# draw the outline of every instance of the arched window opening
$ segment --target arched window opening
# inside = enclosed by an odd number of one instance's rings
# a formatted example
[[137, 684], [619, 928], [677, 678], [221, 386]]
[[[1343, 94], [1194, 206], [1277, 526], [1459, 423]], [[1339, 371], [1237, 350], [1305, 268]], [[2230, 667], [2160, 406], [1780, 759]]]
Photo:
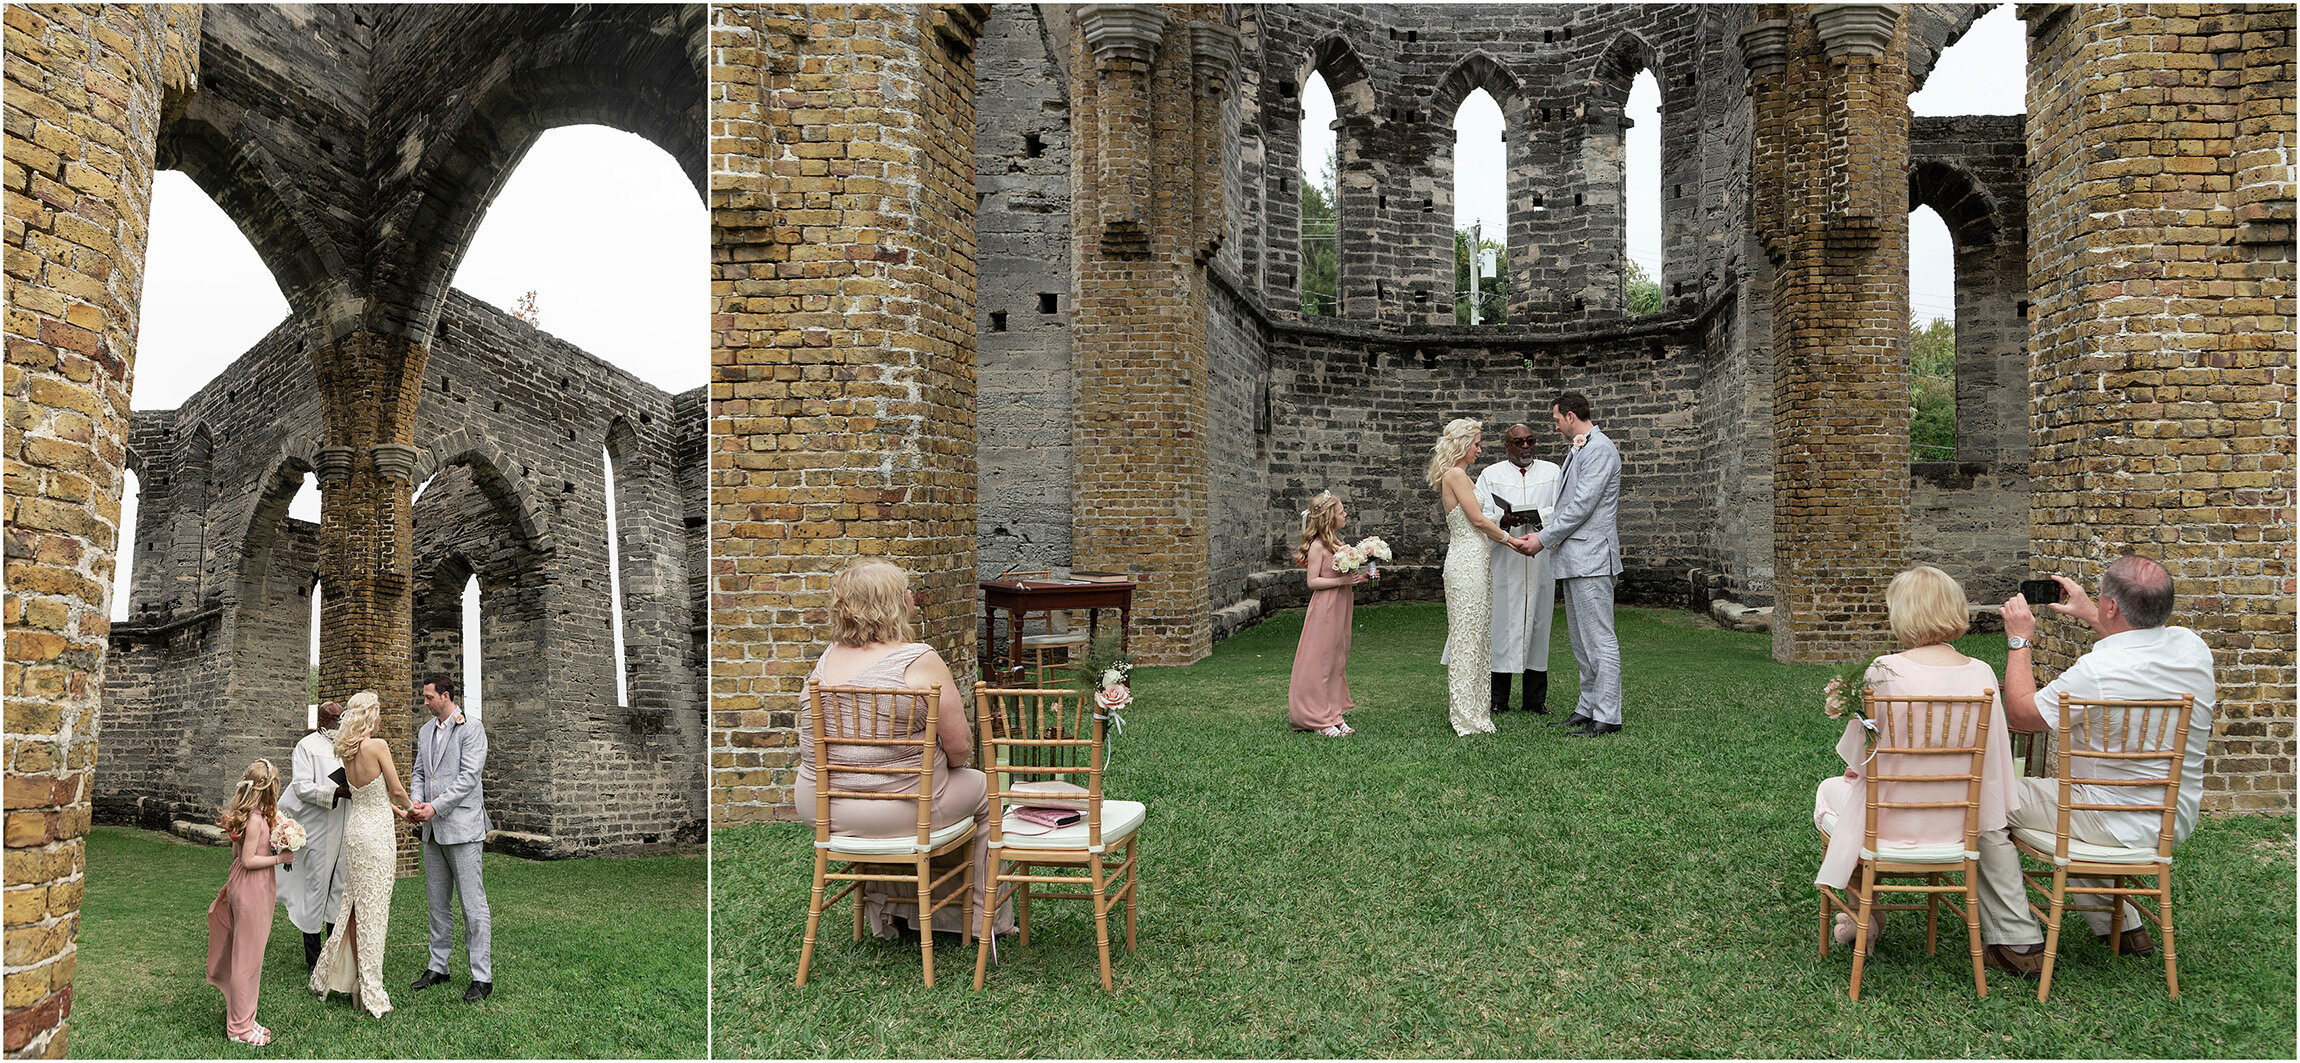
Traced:
[[154, 178], [143, 293], [139, 308], [138, 352], [133, 403], [136, 409], [176, 409], [286, 319], [290, 309], [274, 278], [246, 237], [216, 203], [181, 171], [159, 171]]
[[1506, 124], [1498, 103], [1482, 88], [1469, 93], [1454, 115], [1454, 235], [1455, 320], [1456, 324], [1491, 324], [1506, 321], [1508, 208], [1506, 168]]
[[317, 728], [317, 705], [320, 699], [319, 686], [321, 659], [321, 639], [323, 583], [315, 579], [309, 591], [309, 611], [307, 673], [307, 728]]
[[709, 346], [709, 291], [707, 277], [693, 266], [710, 258], [708, 212], [674, 158], [642, 137], [604, 126], [578, 125], [550, 129], [537, 139], [489, 206], [451, 283], [458, 288], [673, 393], [706, 384], [707, 359], [663, 356], [664, 351], [702, 351]]
[[108, 615], [113, 622], [127, 621], [131, 612], [130, 595], [136, 546], [137, 524], [141, 490], [140, 479], [133, 469], [122, 469], [125, 476], [116, 541], [111, 599]]
[[2017, 89], [2026, 84], [2026, 34], [2012, 3], [2000, 4], [1979, 19], [1937, 57], [1921, 89], [1908, 97], [1913, 116], [1928, 117], [2025, 113], [2025, 94]]
[[1306, 316], [1337, 316], [1340, 310], [1339, 285], [1338, 138], [1334, 129], [1335, 107], [1330, 88], [1322, 74], [1312, 73], [1302, 93], [1300, 200], [1300, 270], [1299, 281], [1301, 312]]
[[482, 588], [478, 577], [475, 573], [466, 582], [462, 596], [462, 621], [463, 643], [461, 688], [458, 703], [469, 720], [478, 721], [481, 717], [484, 674]]
[[1627, 127], [1624, 132], [1624, 306], [1629, 316], [1660, 312], [1665, 304], [1663, 284], [1664, 245], [1662, 226], [1661, 96], [1655, 75], [1647, 68], [1635, 77], [1624, 111]]
[[307, 470], [303, 475], [302, 482], [292, 499], [287, 513], [287, 517], [315, 524], [321, 523], [322, 496], [313, 473]]
[[626, 707], [630, 704], [629, 687], [630, 661], [625, 644], [624, 607], [622, 572], [624, 559], [621, 544], [614, 458], [608, 447], [602, 444], [606, 513], [605, 544], [609, 559], [608, 574], [610, 601], [610, 620], [615, 680], [616, 705]]
[[1912, 211], [1909, 224], [1910, 386], [1912, 413], [1910, 436], [1913, 461], [1956, 461], [1956, 286], [1954, 245], [1946, 224], [1930, 206], [1921, 206]]

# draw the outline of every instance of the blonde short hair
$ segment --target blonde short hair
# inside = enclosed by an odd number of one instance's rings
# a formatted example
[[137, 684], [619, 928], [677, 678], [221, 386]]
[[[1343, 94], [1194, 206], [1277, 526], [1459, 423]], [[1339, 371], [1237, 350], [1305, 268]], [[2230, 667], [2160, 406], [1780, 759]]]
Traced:
[[372, 736], [378, 728], [380, 717], [380, 697], [374, 690], [363, 690], [348, 699], [338, 725], [338, 733], [332, 750], [338, 760], [349, 761], [356, 752], [363, 741]]
[[1886, 597], [1889, 625], [1903, 649], [1950, 641], [1967, 633], [1970, 626], [1967, 598], [1959, 583], [1945, 572], [1932, 566], [1917, 566], [1896, 576], [1887, 588]]
[[834, 644], [855, 646], [906, 641], [912, 612], [907, 574], [900, 567], [883, 560], [856, 561], [832, 581], [830, 611], [830, 639]]
[[1445, 471], [1455, 466], [1482, 434], [1482, 421], [1474, 418], [1458, 418], [1448, 424], [1436, 442], [1432, 458], [1426, 472], [1426, 483], [1433, 488], [1439, 484]]

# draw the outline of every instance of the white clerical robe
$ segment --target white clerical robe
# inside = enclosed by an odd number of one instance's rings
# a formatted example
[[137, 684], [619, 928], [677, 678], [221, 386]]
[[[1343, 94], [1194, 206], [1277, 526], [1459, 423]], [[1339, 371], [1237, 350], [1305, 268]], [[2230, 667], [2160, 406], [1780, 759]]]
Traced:
[[286, 908], [291, 922], [304, 933], [319, 933], [325, 925], [333, 923], [341, 907], [344, 873], [341, 844], [344, 823], [351, 807], [348, 799], [340, 804], [332, 802], [336, 783], [330, 774], [343, 766], [333, 753], [334, 734], [316, 730], [299, 741], [294, 750], [290, 782], [278, 801], [281, 814], [296, 821], [306, 831], [307, 843], [293, 863], [276, 867], [278, 901]]
[[[1498, 544], [1491, 554], [1492, 629], [1491, 634], [1492, 673], [1547, 671], [1554, 605], [1554, 582], [1547, 550], [1531, 558]], [[1539, 459], [1522, 469], [1506, 459], [1489, 466], [1476, 479], [1476, 490], [1487, 519], [1498, 521], [1503, 512], [1498, 500], [1506, 500], [1514, 510], [1536, 509], [1545, 522], [1554, 514], [1560, 482], [1560, 466]], [[1513, 538], [1534, 530], [1526, 525], [1504, 530]]]

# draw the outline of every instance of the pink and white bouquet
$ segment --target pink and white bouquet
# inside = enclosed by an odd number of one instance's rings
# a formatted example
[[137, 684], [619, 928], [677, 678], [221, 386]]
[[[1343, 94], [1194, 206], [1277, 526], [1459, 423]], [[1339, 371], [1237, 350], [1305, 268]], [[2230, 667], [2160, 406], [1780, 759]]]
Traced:
[[307, 843], [307, 834], [302, 825], [292, 818], [282, 816], [272, 830], [270, 839], [274, 849], [284, 849], [291, 852], [300, 851]]
[[1364, 566], [1368, 559], [1363, 550], [1355, 546], [1345, 545], [1334, 550], [1333, 568], [1342, 574], [1352, 572]]
[[1379, 580], [1378, 566], [1370, 565], [1375, 561], [1388, 561], [1392, 559], [1392, 551], [1386, 541], [1377, 536], [1365, 538], [1355, 545], [1344, 545], [1335, 551], [1334, 566], [1337, 572], [1347, 573], [1368, 566], [1370, 578]]

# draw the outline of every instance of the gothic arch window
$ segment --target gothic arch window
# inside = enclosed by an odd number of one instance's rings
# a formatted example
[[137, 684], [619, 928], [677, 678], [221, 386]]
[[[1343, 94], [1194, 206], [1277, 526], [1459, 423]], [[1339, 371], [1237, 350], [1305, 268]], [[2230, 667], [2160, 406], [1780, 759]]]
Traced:
[[1909, 282], [1910, 341], [1911, 457], [1915, 462], [1956, 460], [1956, 275], [1951, 237], [1946, 224], [1931, 206], [1918, 204], [1909, 218]]
[[283, 322], [290, 308], [275, 278], [246, 236], [210, 195], [181, 171], [163, 170], [155, 174], [143, 292], [138, 312], [138, 353], [134, 385], [134, 406], [139, 409], [176, 409]]
[[131, 591], [133, 584], [133, 564], [137, 555], [137, 522], [142, 491], [140, 477], [134, 468], [122, 468], [124, 480], [116, 536], [117, 545], [109, 617], [114, 622], [126, 621], [131, 615]]
[[1624, 307], [1630, 316], [1658, 312], [1667, 304], [1662, 284], [1665, 250], [1662, 219], [1663, 205], [1662, 111], [1659, 84], [1651, 68], [1640, 70], [1634, 79], [1624, 110], [1623, 135], [1623, 209]]
[[1509, 210], [1506, 151], [1506, 121], [1499, 103], [1483, 87], [1470, 91], [1453, 114], [1454, 137], [1454, 320], [1456, 324], [1493, 324], [1507, 321], [1507, 278]]
[[1337, 316], [1340, 311], [1340, 220], [1338, 206], [1338, 137], [1335, 128], [1335, 100], [1325, 77], [1313, 70], [1302, 89], [1300, 196], [1300, 271], [1298, 285], [1303, 316]]
[[[615, 681], [615, 705], [627, 707], [632, 704], [630, 685], [634, 664], [632, 652], [626, 637], [625, 615], [626, 593], [625, 564], [628, 548], [622, 530], [621, 502], [632, 433], [627, 423], [618, 419], [601, 449], [605, 514], [604, 538], [608, 561], [609, 620]], [[618, 462], [617, 450], [624, 451], [625, 459]]]

